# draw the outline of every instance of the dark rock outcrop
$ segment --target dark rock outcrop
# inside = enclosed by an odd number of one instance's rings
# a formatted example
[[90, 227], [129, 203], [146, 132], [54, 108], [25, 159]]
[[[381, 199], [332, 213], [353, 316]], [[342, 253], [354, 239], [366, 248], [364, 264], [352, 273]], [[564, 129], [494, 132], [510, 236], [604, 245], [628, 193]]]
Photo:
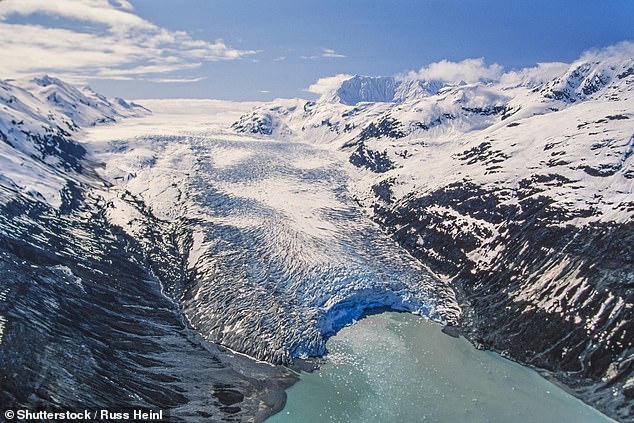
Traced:
[[[634, 223], [600, 223], [579, 227], [569, 223], [573, 218], [593, 215], [593, 209], [579, 210], [560, 209], [550, 198], [539, 195], [541, 185], [571, 183], [555, 175], [536, 175], [520, 184], [515, 192], [488, 190], [468, 182], [446, 186], [423, 196], [411, 195], [396, 203], [389, 201], [389, 183], [383, 184], [376, 193], [381, 200], [375, 205], [375, 218], [405, 248], [436, 272], [450, 276], [462, 297], [466, 312], [462, 328], [476, 344], [500, 351], [511, 358], [547, 370], [581, 396], [612, 416], [626, 419], [634, 413], [632, 402], [626, 399], [634, 376], [632, 357], [634, 349], [634, 263], [629, 246], [634, 243]], [[502, 201], [510, 196], [517, 198], [517, 205], [511, 206]], [[624, 392], [616, 397], [612, 392]]]

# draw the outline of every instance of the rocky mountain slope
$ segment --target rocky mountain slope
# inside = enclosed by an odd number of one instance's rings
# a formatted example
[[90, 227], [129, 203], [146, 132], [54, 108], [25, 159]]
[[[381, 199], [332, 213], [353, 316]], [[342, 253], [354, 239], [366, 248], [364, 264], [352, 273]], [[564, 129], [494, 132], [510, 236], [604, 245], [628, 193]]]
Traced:
[[44, 77], [20, 81], [0, 81], [0, 166], [2, 170], [0, 181], [4, 186], [28, 194], [35, 200], [39, 199], [57, 207], [63, 203], [63, 188], [71, 174], [76, 176], [80, 174], [83, 168], [82, 161], [86, 155], [85, 149], [71, 139], [80, 128], [108, 122], [127, 117], [142, 115], [149, 112], [139, 105], [129, 104], [122, 99], [109, 100], [88, 88], [80, 90], [53, 77]]
[[551, 373], [587, 401], [616, 418], [626, 419], [634, 415], [634, 261], [631, 254], [634, 241], [634, 58], [627, 44], [620, 52], [616, 49], [587, 54], [554, 77], [542, 67], [507, 73], [495, 80], [454, 83], [397, 78], [353, 76], [316, 101], [286, 100], [256, 108], [233, 123], [234, 131], [279, 139], [309, 141], [340, 149], [356, 169], [352, 184], [357, 198], [370, 215], [402, 246], [458, 290], [465, 310], [461, 328], [474, 342]]
[[204, 340], [187, 322], [178, 303], [168, 295], [161, 281], [168, 278], [176, 285], [190, 276], [181, 270], [179, 247], [171, 236], [173, 228], [150, 213], [139, 200], [131, 197], [129, 204], [147, 223], [143, 240], [151, 240], [152, 249], [130, 235], [109, 218], [108, 187], [114, 182], [101, 178], [94, 170], [101, 166], [82, 141], [81, 128], [149, 114], [143, 107], [117, 99], [108, 99], [88, 89], [79, 89], [46, 75], [29, 81], [0, 81], [0, 404], [7, 409], [52, 410], [129, 410], [133, 408], [160, 409], [170, 413], [172, 421], [261, 421], [284, 404], [284, 387], [297, 379], [291, 372], [238, 355]]

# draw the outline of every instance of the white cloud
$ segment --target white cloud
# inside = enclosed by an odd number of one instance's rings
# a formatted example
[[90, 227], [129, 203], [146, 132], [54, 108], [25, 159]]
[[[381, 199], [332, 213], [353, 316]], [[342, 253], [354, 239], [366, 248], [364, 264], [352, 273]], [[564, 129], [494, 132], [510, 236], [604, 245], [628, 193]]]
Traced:
[[458, 62], [443, 60], [421, 68], [418, 72], [411, 71], [405, 76], [409, 79], [434, 80], [442, 81], [452, 83], [458, 83], [462, 81], [468, 83], [477, 82], [483, 80], [497, 80], [502, 74], [503, 67], [497, 64], [487, 65], [483, 58], [471, 58]]
[[613, 45], [598, 49], [594, 49], [588, 50], [582, 53], [579, 59], [575, 60], [573, 64], [558, 62], [553, 62], [539, 63], [534, 67], [525, 68], [515, 71], [511, 71], [503, 74], [500, 79], [500, 83], [507, 85], [521, 84], [536, 85], [547, 82], [563, 74], [574, 65], [586, 62], [611, 61], [620, 62], [624, 60], [631, 60], [634, 56], [634, 42], [630, 41], [624, 41]]
[[[256, 52], [233, 49], [220, 39], [213, 42], [194, 39], [185, 32], [168, 30], [155, 25], [134, 14], [132, 5], [128, 1], [118, 0], [115, 6], [107, 0], [64, 0], [48, 1], [26, 0], [2, 0], [0, 4], [0, 61], [3, 65], [3, 73], [0, 77], [11, 77], [44, 72], [55, 73], [77, 82], [92, 79], [148, 79], [157, 74], [173, 73], [199, 67], [203, 62], [236, 59]], [[34, 14], [43, 14], [54, 18], [45, 26], [26, 23], [13, 23], [9, 20], [16, 15], [28, 17]], [[159, 79], [166, 81], [183, 81], [183, 76], [171, 75]], [[62, 21], [68, 24], [63, 27], [59, 25]]]
[[323, 58], [345, 58], [346, 56], [340, 53], [339, 53], [335, 50], [327, 48], [323, 48], [320, 53], [321, 54], [311, 55], [306, 55], [300, 56], [301, 59], [306, 60], [315, 60]]
[[581, 56], [579, 60], [582, 61], [596, 61], [610, 59], [630, 59], [634, 58], [634, 41], [622, 41], [622, 42], [600, 49], [593, 49], [585, 51]]
[[[410, 71], [396, 77], [404, 79], [437, 80], [450, 83], [458, 83], [462, 81], [469, 83], [481, 81], [495, 81], [508, 86], [520, 84], [537, 85], [549, 81], [565, 72], [570, 68], [571, 64], [559, 62], [552, 62], [538, 63], [534, 66], [505, 72], [503, 67], [498, 64], [487, 65], [483, 58], [472, 58], [457, 62], [443, 60], [423, 67], [418, 71]], [[594, 62], [607, 60], [620, 61], [634, 58], [634, 41], [624, 41], [607, 47], [585, 51], [575, 63], [594, 61]]]
[[535, 66], [504, 72], [504, 68], [498, 64], [487, 65], [484, 58], [468, 59], [458, 62], [444, 60], [422, 67], [418, 72], [412, 71], [397, 77], [403, 79], [436, 80], [453, 84], [462, 82], [471, 83], [482, 81], [498, 82], [505, 86], [525, 85], [534, 86], [548, 81], [562, 74], [569, 68], [569, 64], [558, 62], [539, 63]]
[[332, 49], [331, 49], [326, 48], [322, 49], [322, 55], [320, 56], [327, 58], [345, 58], [346, 56], [337, 52], [336, 51]]
[[128, 10], [133, 10], [134, 8], [130, 2], [126, 0], [115, 0], [121, 8]]
[[349, 79], [353, 77], [353, 75], [345, 74], [339, 74], [334, 76], [321, 78], [304, 90], [312, 93], [322, 95], [327, 94], [335, 90], [340, 86], [342, 82]]
[[30, 0], [3, 0], [0, 4], [0, 19], [5, 20], [12, 15], [28, 16], [37, 13], [106, 25], [113, 30], [123, 31], [129, 29], [157, 29], [156, 26], [134, 14], [128, 9], [115, 7], [106, 0], [58, 0], [52, 1]]
[[145, 79], [150, 82], [163, 83], [192, 83], [201, 81], [207, 79], [206, 77], [198, 77], [194, 78], [151, 78]]
[[568, 69], [570, 65], [562, 62], [547, 62], [545, 63], [538, 63], [535, 67], [525, 68], [519, 70], [506, 72], [500, 78], [500, 83], [507, 86], [523, 84], [530, 86], [534, 86], [548, 81], [564, 73]]

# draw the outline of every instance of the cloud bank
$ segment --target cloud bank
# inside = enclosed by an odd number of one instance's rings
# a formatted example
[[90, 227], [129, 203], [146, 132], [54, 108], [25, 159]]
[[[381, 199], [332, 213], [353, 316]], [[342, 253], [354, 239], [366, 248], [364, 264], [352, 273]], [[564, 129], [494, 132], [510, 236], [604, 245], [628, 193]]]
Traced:
[[498, 64], [487, 65], [483, 58], [470, 58], [459, 62], [455, 62], [444, 60], [430, 64], [426, 67], [422, 67], [419, 71], [410, 71], [407, 75], [407, 79], [433, 80], [451, 83], [461, 83], [459, 82], [471, 83], [486, 80], [497, 80], [502, 75], [503, 67]]
[[[59, 74], [72, 81], [85, 81], [90, 79], [151, 80], [185, 80], [177, 72], [197, 68], [204, 62], [237, 59], [256, 52], [234, 49], [220, 40], [212, 42], [194, 39], [187, 32], [166, 30], [134, 14], [132, 5], [127, 0], [117, 0], [115, 5], [107, 0], [63, 0], [49, 1], [27, 0], [2, 0], [0, 4], [0, 61], [3, 65], [3, 78], [46, 72]], [[16, 23], [10, 20], [15, 17], [29, 18], [35, 15], [47, 17], [46, 24]], [[170, 74], [163, 78], [158, 75]]]
[[[598, 49], [593, 49], [583, 52], [580, 57], [571, 63], [555, 62], [538, 63], [534, 66], [515, 70], [505, 71], [504, 67], [496, 63], [490, 65], [485, 62], [484, 58], [470, 58], [457, 62], [442, 60], [422, 67], [417, 71], [410, 71], [394, 76], [398, 80], [412, 80], [439, 81], [450, 84], [485, 82], [510, 87], [519, 85], [534, 86], [547, 82], [563, 74], [574, 66], [587, 62], [634, 60], [634, 41], [624, 41], [613, 45]], [[304, 90], [315, 94], [324, 95], [336, 91], [346, 79], [350, 79], [352, 75], [340, 74], [334, 76], [321, 78]]]
[[314, 84], [310, 85], [305, 91], [316, 94], [321, 95], [327, 94], [334, 91], [341, 86], [344, 81], [349, 79], [353, 77], [353, 75], [345, 74], [339, 74], [334, 76], [321, 78], [317, 80]]
[[539, 63], [535, 66], [507, 72], [501, 75], [499, 79], [499, 82], [504, 85], [510, 85], [525, 84], [531, 86], [537, 85], [548, 81], [564, 73], [570, 66], [570, 64], [559, 62], [547, 62], [545, 63]]
[[579, 60], [580, 61], [594, 61], [614, 59], [630, 59], [634, 58], [634, 41], [627, 40], [604, 48], [596, 49], [590, 49], [583, 53]]
[[594, 62], [608, 60], [626, 60], [634, 58], [634, 41], [624, 41], [613, 45], [598, 49], [593, 49], [583, 52], [579, 58], [572, 63], [554, 62], [537, 63], [534, 67], [530, 67], [514, 70], [505, 71], [503, 67], [496, 63], [488, 65], [483, 58], [472, 58], [457, 62], [444, 60], [427, 65], [416, 71], [410, 71], [398, 77], [402, 79], [433, 80], [454, 84], [462, 82], [471, 83], [485, 81], [509, 85], [522, 83], [532, 85], [546, 82], [562, 74], [573, 65], [585, 62]]

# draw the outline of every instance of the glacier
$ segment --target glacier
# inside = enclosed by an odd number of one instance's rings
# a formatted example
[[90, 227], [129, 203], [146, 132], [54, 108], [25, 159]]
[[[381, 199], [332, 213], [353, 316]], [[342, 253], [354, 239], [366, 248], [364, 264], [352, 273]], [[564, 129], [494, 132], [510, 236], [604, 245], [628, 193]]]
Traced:
[[[102, 173], [117, 183], [104, 196], [111, 206], [107, 212], [111, 219], [136, 238], [143, 239], [147, 227], [163, 226], [163, 231], [175, 233], [190, 275], [185, 286], [164, 282], [180, 303], [191, 325], [210, 340], [265, 361], [286, 365], [296, 358], [324, 355], [326, 337], [364, 314], [365, 310], [380, 307], [412, 312], [447, 322], [455, 322], [460, 312], [451, 290], [384, 234], [379, 227], [368, 220], [346, 190], [346, 173], [339, 169], [339, 159], [327, 150], [304, 144], [267, 141], [229, 134], [205, 135], [192, 133], [186, 136], [153, 137], [107, 143], [94, 152], [95, 157], [107, 164]], [[140, 201], [152, 214], [137, 208]], [[160, 219], [160, 225], [151, 222]]]
[[[30, 409], [65, 410], [139, 408], [169, 410], [172, 420], [207, 421], [211, 418], [261, 421], [284, 404], [284, 388], [298, 379], [291, 371], [259, 362], [204, 340], [186, 321], [178, 304], [167, 295], [158, 275], [167, 276], [150, 264], [151, 252], [144, 251], [142, 245], [108, 218], [109, 203], [104, 194], [113, 183], [98, 175], [97, 168], [102, 167], [83, 142], [80, 122], [88, 127], [101, 125], [127, 118], [151, 116], [146, 108], [119, 100], [102, 97], [87, 89], [77, 89], [55, 78], [46, 76], [26, 81], [2, 81], [0, 123], [0, 388], [0, 403], [6, 407]], [[168, 259], [175, 269], [180, 262], [168, 247], [160, 257]], [[169, 275], [173, 279], [186, 276], [176, 270]]]

